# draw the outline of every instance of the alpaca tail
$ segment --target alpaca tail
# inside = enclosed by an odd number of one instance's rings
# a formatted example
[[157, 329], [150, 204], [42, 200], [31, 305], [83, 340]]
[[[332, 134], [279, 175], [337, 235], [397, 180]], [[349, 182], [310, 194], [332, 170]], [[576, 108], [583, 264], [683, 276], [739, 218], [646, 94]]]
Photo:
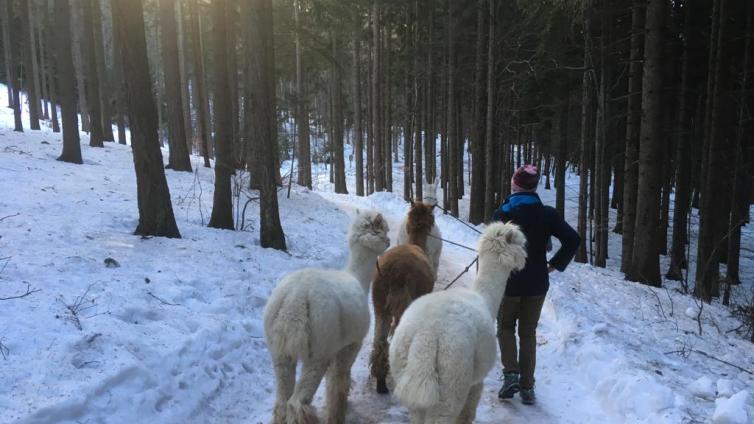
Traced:
[[293, 299], [289, 298], [283, 300], [278, 306], [276, 313], [271, 314], [270, 320], [265, 316], [266, 337], [269, 349], [277, 356], [295, 359], [308, 356], [309, 352], [310, 340], [308, 304], [304, 299]]
[[394, 321], [392, 325], [390, 333], [392, 334], [395, 329], [398, 325], [403, 314], [413, 300], [413, 298], [406, 284], [401, 284], [397, 286], [390, 287], [386, 297], [386, 309], [392, 314]]
[[438, 339], [428, 334], [417, 334], [410, 344], [406, 365], [396, 383], [394, 394], [408, 409], [427, 409], [438, 403], [440, 399], [440, 385], [437, 367]]

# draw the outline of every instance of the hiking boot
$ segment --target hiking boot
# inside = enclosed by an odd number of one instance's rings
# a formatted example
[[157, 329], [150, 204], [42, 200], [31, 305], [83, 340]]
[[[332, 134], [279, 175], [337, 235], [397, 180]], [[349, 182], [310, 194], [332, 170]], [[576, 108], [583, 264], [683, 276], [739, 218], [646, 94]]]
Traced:
[[509, 372], [504, 374], [504, 380], [503, 385], [500, 390], [498, 394], [499, 399], [509, 399], [513, 397], [515, 393], [519, 392], [520, 390], [519, 373]]
[[523, 404], [528, 405], [532, 405], [536, 403], [536, 396], [533, 388], [528, 388], [530, 389], [521, 389], [520, 393], [520, 397]]

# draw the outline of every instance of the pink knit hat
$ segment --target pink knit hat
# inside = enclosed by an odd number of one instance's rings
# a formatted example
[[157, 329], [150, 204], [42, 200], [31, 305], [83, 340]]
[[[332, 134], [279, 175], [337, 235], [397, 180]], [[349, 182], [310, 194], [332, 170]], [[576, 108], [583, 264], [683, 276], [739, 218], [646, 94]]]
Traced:
[[530, 164], [526, 164], [518, 168], [514, 173], [511, 179], [511, 188], [512, 192], [536, 192], [536, 191], [540, 176], [536, 167]]

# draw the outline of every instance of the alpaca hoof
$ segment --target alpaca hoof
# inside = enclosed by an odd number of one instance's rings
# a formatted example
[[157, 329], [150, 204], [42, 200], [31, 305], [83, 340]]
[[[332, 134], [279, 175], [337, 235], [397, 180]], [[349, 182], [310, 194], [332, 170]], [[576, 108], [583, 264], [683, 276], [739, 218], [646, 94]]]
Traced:
[[377, 393], [382, 394], [388, 394], [389, 392], [385, 379], [379, 379], [378, 378], [376, 387]]
[[276, 403], [273, 414], [272, 424], [286, 424], [286, 404], [283, 403], [282, 405]]
[[289, 402], [287, 406], [286, 419], [286, 424], [319, 424], [319, 419], [317, 415], [316, 410], [313, 406], [296, 402]]

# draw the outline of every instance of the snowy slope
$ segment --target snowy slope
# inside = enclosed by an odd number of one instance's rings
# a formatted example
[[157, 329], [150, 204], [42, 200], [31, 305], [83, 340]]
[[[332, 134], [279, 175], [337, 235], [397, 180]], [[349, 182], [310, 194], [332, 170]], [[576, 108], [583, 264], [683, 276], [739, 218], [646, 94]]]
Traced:
[[[346, 259], [345, 235], [350, 213], [356, 208], [375, 208], [383, 212], [392, 226], [391, 240], [407, 207], [400, 194], [379, 193], [366, 198], [333, 194], [324, 168], [319, 168], [315, 191], [294, 187], [289, 200], [280, 192], [281, 214], [290, 254], [258, 247], [258, 203], [249, 202], [245, 222], [247, 231], [225, 231], [206, 228], [212, 200], [213, 173], [196, 157], [194, 174], [166, 171], [182, 240], [144, 239], [131, 235], [137, 220], [133, 164], [129, 147], [108, 143], [104, 149], [88, 148], [86, 136], [82, 140], [84, 166], [54, 161], [61, 149], [59, 135], [46, 131], [14, 134], [9, 108], [0, 112], [0, 198], [0, 259], [0, 287], [0, 298], [23, 293], [27, 287], [40, 290], [24, 298], [0, 301], [0, 336], [7, 358], [0, 357], [0, 422], [47, 423], [59, 422], [260, 423], [269, 421], [274, 395], [274, 379], [262, 334], [261, 315], [266, 298], [280, 276], [305, 266], [340, 267]], [[698, 336], [697, 304], [670, 285], [665, 291], [625, 282], [615, 268], [600, 269], [574, 264], [564, 274], [555, 274], [538, 332], [537, 407], [523, 407], [517, 399], [502, 403], [495, 398], [502, 372], [497, 367], [488, 377], [478, 416], [479, 423], [711, 422], [718, 404], [717, 423], [729, 418], [754, 419], [754, 399], [742, 390], [754, 387], [752, 376], [694, 350], [754, 371], [754, 346], [727, 331], [740, 325], [723, 307], [706, 305], [702, 311], [703, 336]], [[366, 366], [372, 337], [370, 333], [354, 367], [348, 421], [355, 423], [407, 423], [407, 411], [391, 398], [375, 394]], [[445, 245], [436, 290], [440, 290], [473, 260], [473, 252]], [[437, 221], [446, 238], [467, 246], [475, 246], [476, 233], [448, 216], [440, 215]], [[746, 281], [752, 281], [751, 253], [742, 267]], [[611, 241], [611, 267], [617, 259], [616, 239]], [[468, 285], [474, 276], [469, 272], [455, 284]], [[397, 163], [395, 187], [402, 188], [401, 174]], [[117, 260], [119, 267], [106, 267], [105, 258]], [[322, 388], [314, 404], [323, 407]], [[0, 105], [5, 105], [5, 90], [0, 88]], [[70, 309], [77, 310], [79, 329]]]

